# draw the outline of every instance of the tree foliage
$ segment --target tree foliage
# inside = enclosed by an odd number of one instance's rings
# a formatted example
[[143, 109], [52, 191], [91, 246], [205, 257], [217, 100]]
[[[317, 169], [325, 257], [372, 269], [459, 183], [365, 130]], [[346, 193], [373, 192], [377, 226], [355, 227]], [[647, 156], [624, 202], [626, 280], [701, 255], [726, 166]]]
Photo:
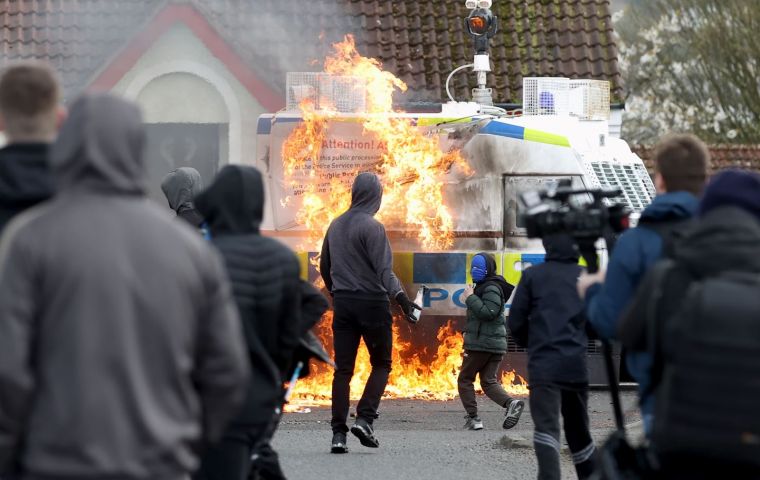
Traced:
[[616, 29], [621, 38], [620, 57], [628, 94], [626, 101], [627, 112], [623, 128], [623, 136], [632, 143], [653, 143], [662, 134], [672, 131], [695, 133], [709, 143], [760, 143], [760, 19], [760, 0], [632, 0], [617, 23]]

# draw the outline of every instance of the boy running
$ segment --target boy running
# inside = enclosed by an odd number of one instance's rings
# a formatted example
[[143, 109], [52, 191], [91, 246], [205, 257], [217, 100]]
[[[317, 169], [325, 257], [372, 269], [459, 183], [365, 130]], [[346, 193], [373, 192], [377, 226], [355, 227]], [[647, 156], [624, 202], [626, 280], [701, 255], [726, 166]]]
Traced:
[[467, 321], [464, 336], [463, 364], [458, 379], [459, 394], [467, 414], [465, 428], [472, 430], [483, 430], [483, 424], [478, 415], [476, 398], [473, 384], [475, 377], [479, 374], [481, 387], [489, 398], [506, 409], [503, 428], [508, 429], [516, 425], [523, 410], [524, 402], [510, 397], [503, 388], [497, 378], [498, 369], [507, 350], [507, 336], [504, 306], [514, 289], [504, 278], [496, 273], [496, 263], [494, 257], [487, 253], [479, 253], [473, 257], [471, 265], [471, 275], [475, 285], [474, 289], [468, 285], [463, 294], [467, 308]]

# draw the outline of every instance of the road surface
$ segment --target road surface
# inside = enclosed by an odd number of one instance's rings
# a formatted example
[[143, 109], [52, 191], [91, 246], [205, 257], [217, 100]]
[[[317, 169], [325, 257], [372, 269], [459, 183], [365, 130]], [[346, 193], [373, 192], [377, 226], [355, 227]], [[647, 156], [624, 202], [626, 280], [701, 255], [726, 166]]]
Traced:
[[[414, 400], [382, 400], [379, 417], [375, 424], [381, 445], [379, 449], [370, 449], [361, 446], [356, 438], [349, 434], [349, 454], [333, 455], [328, 452], [331, 438], [329, 407], [313, 408], [310, 413], [286, 413], [274, 443], [287, 477], [292, 480], [327, 480], [340, 479], [363, 480], [389, 480], [502, 479], [532, 479], [536, 477], [536, 464], [532, 447], [532, 425], [527, 407], [518, 426], [508, 431], [502, 430], [503, 410], [482, 396], [478, 396], [479, 409], [486, 428], [481, 431], [466, 431], [462, 429], [464, 422], [464, 411], [458, 400], [446, 402], [430, 402]], [[592, 434], [599, 445], [614, 426], [609, 392], [591, 392], [589, 406]], [[627, 421], [635, 428], [640, 424], [634, 392], [623, 392], [623, 404]], [[563, 478], [576, 478], [566, 447], [562, 457]]]

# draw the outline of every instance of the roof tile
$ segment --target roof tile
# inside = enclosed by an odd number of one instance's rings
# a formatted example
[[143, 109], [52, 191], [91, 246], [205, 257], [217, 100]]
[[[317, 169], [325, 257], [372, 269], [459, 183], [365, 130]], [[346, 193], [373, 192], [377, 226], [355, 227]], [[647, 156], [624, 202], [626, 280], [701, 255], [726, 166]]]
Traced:
[[[737, 145], [720, 144], [708, 146], [711, 156], [711, 172], [732, 168], [745, 169], [760, 172], [760, 145]], [[642, 158], [650, 173], [654, 174], [654, 166], [652, 156], [654, 146], [637, 145], [632, 147], [632, 151]]]
[[[324, 58], [331, 44], [347, 33], [357, 34], [357, 45], [364, 54], [378, 57], [388, 69], [399, 75], [410, 87], [409, 99], [441, 101], [445, 96], [445, 81], [452, 68], [472, 61], [472, 45], [463, 28], [463, 19], [468, 13], [460, 0], [417, 0], [413, 2], [394, 2], [383, 0], [258, 0], [137, 0], [106, 2], [102, 0], [0, 0], [0, 13], [3, 23], [0, 33], [0, 65], [19, 58], [47, 59], [62, 71], [65, 92], [70, 96], [82, 90], [92, 79], [144, 25], [168, 3], [188, 3], [198, 9], [233, 49], [277, 91], [283, 91], [285, 74], [289, 70], [313, 70], [312, 60]], [[622, 99], [622, 85], [608, 0], [497, 0], [493, 8], [500, 21], [500, 31], [492, 42], [493, 71], [489, 78], [497, 102], [521, 102], [522, 75], [589, 77], [611, 80], [613, 99]], [[457, 98], [468, 98], [475, 79], [464, 74], [455, 76], [452, 86]]]

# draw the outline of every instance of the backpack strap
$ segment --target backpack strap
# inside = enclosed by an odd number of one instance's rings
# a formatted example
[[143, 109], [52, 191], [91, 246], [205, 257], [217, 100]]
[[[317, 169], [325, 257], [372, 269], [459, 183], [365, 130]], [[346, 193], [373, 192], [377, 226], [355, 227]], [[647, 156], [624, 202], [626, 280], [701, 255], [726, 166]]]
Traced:
[[667, 277], [676, 264], [671, 260], [666, 260], [659, 264], [655, 265], [650, 274], [652, 277], [650, 280], [655, 287], [654, 288], [651, 300], [648, 302], [646, 310], [647, 351], [652, 355], [652, 365], [650, 371], [650, 382], [645, 392], [647, 395], [652, 394], [661, 379], [661, 375], [664, 364], [663, 358], [663, 354], [660, 341], [662, 325], [658, 322], [661, 302], [664, 297], [666, 281]]
[[[652, 356], [652, 362], [650, 384], [644, 393], [651, 394], [655, 390], [661, 379], [665, 366], [662, 344], [662, 336], [666, 323], [672, 320], [680, 308], [674, 304], [665, 304], [668, 300], [672, 301], [674, 297], [680, 298], [687, 293], [693, 283], [699, 281], [700, 277], [694, 272], [670, 258], [666, 258], [653, 266], [648, 275], [652, 276], [646, 280], [653, 286], [652, 294], [646, 306], [645, 311], [647, 350]], [[673, 288], [684, 289], [674, 292]], [[672, 298], [666, 298], [667, 294]]]
[[645, 220], [640, 221], [638, 226], [654, 231], [662, 238], [662, 258], [674, 258], [676, 250], [682, 239], [686, 237], [688, 232], [695, 223], [694, 218], [681, 218], [683, 219], [663, 220], [659, 221]]

